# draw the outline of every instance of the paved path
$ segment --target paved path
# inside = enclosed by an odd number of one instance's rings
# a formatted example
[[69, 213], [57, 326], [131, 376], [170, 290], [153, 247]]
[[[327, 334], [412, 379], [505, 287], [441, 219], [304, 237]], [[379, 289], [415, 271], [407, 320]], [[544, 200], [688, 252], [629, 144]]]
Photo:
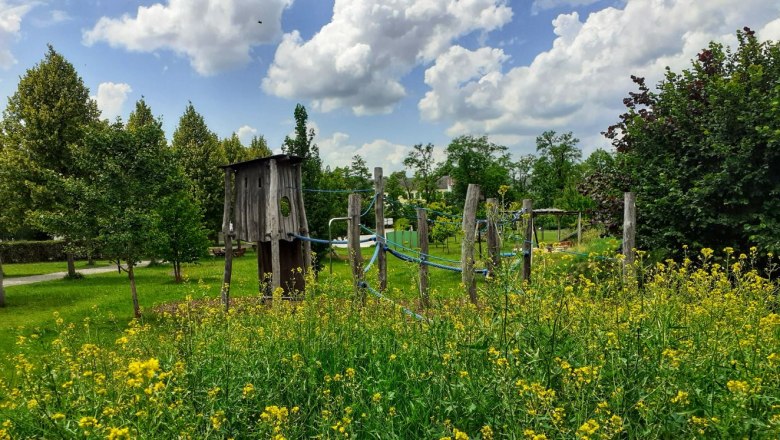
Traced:
[[[23, 277], [5, 278], [2, 286], [6, 287], [36, 283], [63, 279], [67, 275], [67, 271], [63, 272], [60, 272], [45, 274]], [[111, 266], [96, 268], [81, 269], [76, 272], [86, 275], [113, 272], [117, 272], [117, 266]], [[136, 267], [149, 265], [149, 261], [143, 261], [136, 266]]]

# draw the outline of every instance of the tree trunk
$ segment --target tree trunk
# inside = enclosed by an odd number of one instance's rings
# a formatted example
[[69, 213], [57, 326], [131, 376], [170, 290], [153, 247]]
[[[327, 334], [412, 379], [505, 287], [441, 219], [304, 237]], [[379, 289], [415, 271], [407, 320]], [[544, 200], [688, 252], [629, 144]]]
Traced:
[[5, 307], [5, 293], [3, 283], [3, 279], [4, 275], [3, 274], [2, 259], [2, 255], [0, 255], [0, 307]]
[[128, 260], [126, 265], [128, 265], [127, 270], [130, 283], [134, 315], [136, 319], [141, 318], [140, 306], [139, 305], [136, 287], [134, 272], [134, 263]]
[[173, 265], [175, 281], [177, 283], [181, 283], [182, 281], [181, 268], [180, 262], [174, 260]]
[[94, 256], [94, 241], [91, 239], [87, 239], [86, 242], [87, 251], [88, 263], [87, 261], [88, 266], [93, 266], [95, 265]]
[[75, 258], [74, 253], [71, 251], [66, 253], [67, 261], [67, 265], [68, 277], [71, 278], [75, 278], [78, 276], [77, 275], [75, 267]]

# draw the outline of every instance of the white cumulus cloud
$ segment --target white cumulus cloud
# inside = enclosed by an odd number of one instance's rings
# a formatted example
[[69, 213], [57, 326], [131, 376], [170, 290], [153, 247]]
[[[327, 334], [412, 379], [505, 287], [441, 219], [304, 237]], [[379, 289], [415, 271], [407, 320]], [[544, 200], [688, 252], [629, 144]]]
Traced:
[[16, 59], [11, 51], [12, 44], [16, 41], [19, 36], [22, 20], [25, 14], [32, 8], [33, 4], [30, 3], [24, 4], [9, 3], [3, 0], [0, 0], [0, 69], [6, 70], [16, 63]]
[[[583, 20], [577, 13], [559, 15], [552, 23], [557, 38], [550, 49], [537, 55], [529, 65], [505, 69], [506, 57], [500, 49], [483, 48], [472, 51], [457, 46], [439, 55], [424, 77], [430, 89], [418, 104], [423, 120], [449, 122], [448, 134], [453, 136], [466, 133], [499, 135], [531, 146], [535, 136], [548, 129], [573, 132], [582, 140], [585, 151], [608, 143], [598, 134], [616, 121], [623, 108], [622, 99], [635, 88], [630, 79], [631, 74], [647, 77], [647, 84], [653, 86], [661, 79], [666, 65], [677, 71], [688, 66], [691, 59], [712, 40], [735, 46], [735, 31], [747, 25], [756, 30], [763, 29], [768, 36], [779, 32], [780, 3], [773, 0], [714, 0], [703, 2], [687, 0], [631, 0], [622, 9], [608, 8], [592, 13]], [[456, 65], [459, 71], [456, 80], [446, 77]]]
[[127, 99], [128, 94], [132, 92], [130, 85], [123, 83], [104, 82], [99, 85], [97, 95], [92, 99], [95, 99], [100, 110], [103, 118], [112, 121], [118, 116], [121, 116], [123, 106]]
[[336, 0], [332, 20], [306, 42], [297, 31], [286, 34], [277, 49], [274, 60], [261, 84], [267, 93], [286, 98], [310, 100], [316, 110], [327, 111], [344, 107], [349, 108], [356, 114], [387, 113], [407, 93], [400, 80], [417, 65], [430, 62], [447, 50], [454, 40], [475, 31], [488, 32], [496, 29], [511, 21], [512, 13], [505, 0], [388, 0], [381, 2], [370, 2], [363, 0]]
[[88, 45], [106, 41], [110, 46], [138, 52], [154, 52], [162, 50], [170, 50], [188, 58], [192, 67], [201, 75], [211, 75], [246, 64], [251, 60], [251, 46], [275, 42], [281, 34], [281, 17], [283, 10], [291, 4], [293, 0], [169, 0], [165, 3], [156, 3], [150, 6], [139, 6], [135, 16], [125, 15], [119, 18], [101, 17], [93, 28], [84, 32], [82, 41]]
[[243, 145], [248, 146], [251, 141], [253, 136], [257, 135], [257, 129], [254, 128], [248, 125], [242, 125], [237, 131], [237, 136], [241, 141]]
[[329, 137], [316, 137], [315, 141], [319, 148], [321, 157], [324, 164], [332, 167], [349, 167], [355, 154], [360, 155], [365, 161], [371, 173], [374, 167], [383, 167], [384, 174], [389, 175], [389, 173], [404, 169], [403, 160], [410, 150], [409, 146], [394, 143], [383, 139], [378, 139], [359, 145], [352, 142], [349, 135], [341, 132], [335, 132]]

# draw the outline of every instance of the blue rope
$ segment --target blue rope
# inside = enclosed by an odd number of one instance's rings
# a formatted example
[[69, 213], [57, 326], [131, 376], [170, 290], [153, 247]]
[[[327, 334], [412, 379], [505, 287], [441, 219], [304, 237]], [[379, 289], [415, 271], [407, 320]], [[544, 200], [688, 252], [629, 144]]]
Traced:
[[370, 203], [364, 212], [360, 214], [360, 217], [362, 217], [369, 213], [370, 210], [373, 206], [379, 195], [377, 192], [373, 197]]
[[[411, 248], [406, 247], [400, 244], [388, 239], [385, 236], [385, 242], [401, 248], [407, 251], [412, 252], [426, 259], [435, 259], [452, 263], [460, 264], [461, 262], [458, 260], [454, 260], [445, 258], [430, 254], [426, 254]], [[377, 233], [362, 225], [361, 224], [361, 228], [365, 231], [375, 235]]]
[[313, 189], [305, 188], [301, 191], [308, 192], [333, 193], [347, 193], [366, 192], [370, 192], [375, 190], [373, 189], [356, 189], [352, 190], [340, 189], [335, 190], [323, 189]]
[[[386, 246], [385, 250], [389, 252], [394, 256], [404, 261], [412, 263], [422, 264], [446, 270], [457, 272], [462, 272], [462, 268], [439, 264], [422, 259], [406, 255], [402, 253], [396, 251]], [[485, 275], [488, 271], [485, 269], [475, 269], [474, 272]]]
[[407, 315], [421, 321], [430, 322], [427, 318], [407, 308], [396, 303], [379, 292], [372, 288], [364, 281], [360, 281], [358, 284], [358, 287], [363, 288], [367, 290], [371, 293], [378, 298], [389, 302], [398, 307]]
[[381, 249], [381, 245], [382, 244], [378, 243], [375, 246], [375, 251], [372, 257], [366, 266], [363, 271], [364, 273], [368, 273], [371, 267], [375, 262], [378, 256]]
[[[307, 237], [292, 233], [288, 233], [288, 235], [301, 240], [313, 242], [314, 243], [331, 245], [329, 244], [348, 244], [348, 240], [333, 240], [331, 241], [323, 239], [319, 239], [311, 237]], [[361, 239], [360, 242], [363, 243], [371, 241], [376, 241], [376, 236], [372, 236], [372, 237]]]

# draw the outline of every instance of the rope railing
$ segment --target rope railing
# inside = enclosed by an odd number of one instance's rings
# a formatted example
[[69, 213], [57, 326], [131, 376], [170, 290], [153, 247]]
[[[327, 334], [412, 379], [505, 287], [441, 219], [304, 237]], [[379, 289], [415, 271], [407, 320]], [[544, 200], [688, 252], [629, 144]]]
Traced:
[[363, 270], [364, 273], [368, 273], [372, 266], [375, 262], [376, 261], [380, 251], [382, 250], [382, 247], [378, 242], [376, 246], [375, 245], [375, 250], [373, 255], [366, 266]]
[[402, 310], [405, 314], [418, 320], [423, 321], [429, 323], [430, 321], [429, 319], [399, 304], [390, 299], [371, 287], [364, 281], [360, 281], [358, 284], [358, 287], [365, 289], [378, 298], [389, 302]]
[[[462, 272], [462, 268], [458, 267], [445, 265], [425, 260], [425, 259], [418, 258], [401, 253], [390, 248], [386, 246], [385, 250], [390, 253], [397, 258], [407, 262], [413, 263], [422, 264], [433, 267], [451, 271], [456, 272]], [[486, 275], [488, 271], [485, 269], [475, 269], [474, 272], [479, 274]]]
[[[319, 189], [305, 188], [301, 190], [304, 192], [328, 193], [340, 193], [344, 194], [345, 193], [350, 194], [348, 193], [367, 192], [371, 192], [375, 189]], [[295, 189], [297, 188], [287, 187], [290, 189]]]
[[[329, 240], [321, 239], [310, 237], [302, 236], [298, 234], [289, 233], [287, 234], [297, 239], [298, 239], [315, 243], [328, 245], [335, 244], [348, 244], [348, 240]], [[366, 238], [361, 239], [360, 242], [363, 243], [372, 241], [376, 241], [376, 235]]]
[[[402, 244], [400, 244], [385, 237], [385, 242], [409, 252], [412, 252], [426, 259], [434, 259], [438, 260], [458, 264], [462, 263], [458, 260], [454, 260], [430, 254], [426, 254], [412, 248], [407, 247]], [[361, 224], [361, 228], [365, 231], [372, 234], [376, 235], [376, 232], [368, 228]]]

